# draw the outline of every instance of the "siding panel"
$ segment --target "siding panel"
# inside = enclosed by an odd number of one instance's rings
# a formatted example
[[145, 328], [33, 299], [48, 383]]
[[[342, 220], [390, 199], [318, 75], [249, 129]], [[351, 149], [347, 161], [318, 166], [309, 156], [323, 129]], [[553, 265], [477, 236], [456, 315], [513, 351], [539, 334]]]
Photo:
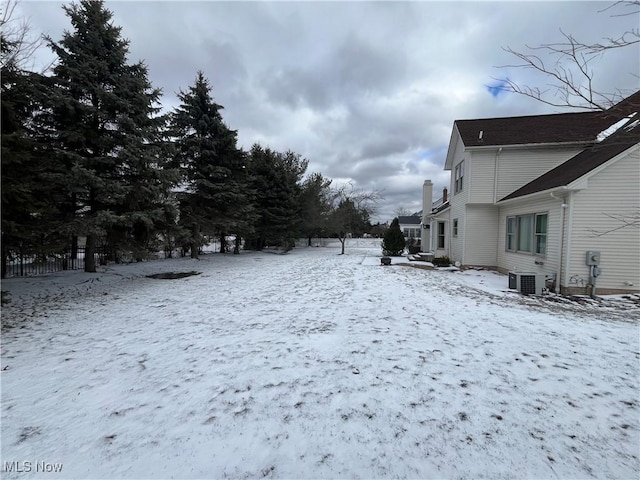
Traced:
[[[465, 239], [464, 232], [466, 203], [468, 203], [472, 180], [470, 173], [473, 160], [473, 155], [468, 151], [464, 157], [458, 156], [464, 154], [463, 150], [456, 150], [456, 156], [454, 158], [450, 186], [450, 205], [449, 222], [447, 227], [447, 235], [450, 246], [449, 255], [452, 261], [459, 261], [464, 264], [464, 251]], [[465, 164], [465, 168], [463, 190], [457, 194], [453, 193], [455, 179], [453, 174], [455, 167], [464, 158]], [[458, 219], [458, 236], [453, 238], [452, 234], [453, 219]]]
[[558, 149], [546, 148], [530, 149], [526, 151], [506, 148], [501, 152], [498, 163], [497, 201], [572, 157], [580, 151], [579, 149]]
[[602, 251], [602, 275], [597, 278], [597, 287], [605, 289], [640, 290], [640, 230], [631, 226], [620, 228], [623, 224], [621, 220], [611, 217], [637, 215], [640, 208], [640, 152], [637, 150], [614, 162], [588, 180], [588, 188], [573, 194], [571, 249], [567, 274], [569, 278], [566, 286], [573, 287], [588, 283], [589, 271], [585, 263], [585, 252], [591, 250]]
[[494, 183], [496, 151], [476, 151], [473, 154], [469, 170], [472, 177], [469, 200], [472, 203], [494, 203]]
[[497, 265], [497, 247], [498, 207], [486, 205], [467, 205], [465, 217], [466, 219], [465, 227], [466, 249], [464, 260], [464, 265], [488, 266], [493, 267]]

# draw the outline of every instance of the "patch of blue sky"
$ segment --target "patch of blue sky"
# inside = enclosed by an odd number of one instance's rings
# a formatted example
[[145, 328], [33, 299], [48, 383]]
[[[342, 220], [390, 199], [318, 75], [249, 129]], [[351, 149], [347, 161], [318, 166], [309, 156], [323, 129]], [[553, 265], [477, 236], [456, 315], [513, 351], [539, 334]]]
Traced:
[[447, 147], [446, 146], [442, 147], [434, 148], [429, 148], [423, 149], [418, 152], [418, 158], [422, 160], [429, 160], [440, 157], [444, 154], [446, 154]]
[[488, 92], [495, 98], [496, 98], [502, 94], [508, 92], [508, 88], [507, 87], [508, 83], [504, 80], [499, 80], [489, 85], [485, 86]]

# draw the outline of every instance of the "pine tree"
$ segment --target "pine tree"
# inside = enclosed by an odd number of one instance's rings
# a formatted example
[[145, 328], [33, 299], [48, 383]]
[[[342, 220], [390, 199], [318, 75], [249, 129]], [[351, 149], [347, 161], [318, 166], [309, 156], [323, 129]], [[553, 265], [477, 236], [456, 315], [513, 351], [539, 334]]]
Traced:
[[330, 188], [331, 180], [324, 177], [319, 173], [312, 173], [302, 184], [300, 197], [301, 215], [302, 223], [301, 227], [302, 233], [308, 240], [308, 245], [311, 246], [311, 241], [312, 237], [321, 235], [326, 228], [327, 218], [331, 208]]
[[391, 256], [399, 256], [403, 254], [405, 247], [405, 240], [401, 230], [400, 230], [398, 217], [395, 217], [384, 235], [382, 246], [383, 254]]
[[227, 234], [234, 233], [239, 236], [250, 231], [253, 199], [247, 183], [246, 156], [237, 146], [237, 132], [229, 129], [224, 123], [220, 111], [223, 107], [215, 103], [211, 96], [211, 86], [200, 70], [194, 84], [185, 91], [180, 91], [179, 96], [181, 103], [174, 111], [171, 122], [176, 151], [175, 161], [182, 173], [182, 184], [178, 195], [180, 202], [180, 222], [188, 233], [187, 241], [193, 258], [197, 258], [199, 248], [204, 242], [204, 236], [221, 236], [223, 246]]
[[56, 84], [52, 121], [55, 134], [51, 139], [65, 166], [69, 207], [75, 218], [74, 226], [77, 234], [86, 235], [85, 271], [95, 271], [95, 255], [99, 240], [109, 239], [115, 249], [127, 247], [136, 250], [144, 248], [155, 234], [155, 223], [171, 209], [166, 197], [171, 175], [162, 171], [157, 142], [161, 122], [155, 117], [160, 92], [152, 88], [147, 78], [147, 69], [142, 62], [131, 65], [127, 63], [128, 41], [121, 37], [121, 28], [113, 25], [111, 12], [105, 8], [103, 1], [82, 0], [78, 3], [63, 7], [73, 26], [73, 32], [65, 32], [60, 42], [47, 41], [60, 60], [54, 69]]
[[36, 118], [45, 107], [50, 89], [47, 77], [25, 70], [20, 60], [25, 58], [23, 36], [10, 37], [11, 30], [1, 32], [2, 67], [0, 76], [2, 91], [1, 99], [2, 161], [1, 189], [2, 197], [2, 279], [6, 276], [7, 261], [12, 257], [30, 255], [46, 256], [52, 253], [60, 253], [64, 247], [56, 186], [51, 180], [57, 166], [46, 150], [45, 145], [39, 141]]
[[300, 230], [301, 220], [300, 193], [300, 182], [309, 162], [293, 152], [282, 153], [263, 148], [255, 143], [251, 150], [249, 163], [252, 187], [255, 192], [257, 200], [255, 207], [256, 216], [255, 229], [255, 235], [250, 243], [253, 248], [260, 250], [268, 244], [287, 247], [291, 245], [292, 239]]

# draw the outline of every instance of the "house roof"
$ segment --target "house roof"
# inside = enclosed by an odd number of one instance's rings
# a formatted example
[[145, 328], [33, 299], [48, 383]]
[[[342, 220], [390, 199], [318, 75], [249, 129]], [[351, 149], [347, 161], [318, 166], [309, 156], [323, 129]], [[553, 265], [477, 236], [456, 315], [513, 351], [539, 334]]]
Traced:
[[516, 198], [568, 185], [603, 164], [632, 147], [640, 143], [640, 112], [627, 121], [626, 124], [600, 142], [593, 145], [551, 170], [503, 198], [500, 201]]
[[454, 122], [466, 147], [520, 145], [559, 143], [571, 143], [592, 142], [598, 133], [610, 125], [612, 116], [620, 118], [638, 110], [640, 102], [640, 90], [605, 111], [569, 113], [468, 120], [458, 120]]
[[417, 216], [398, 216], [398, 218], [399, 224], [420, 225], [421, 223], [421, 217]]
[[602, 131], [607, 121], [603, 116], [602, 112], [582, 112], [576, 113], [481, 119], [471, 120], [457, 120], [455, 124], [466, 147], [518, 145], [581, 142], [588, 142], [593, 140], [598, 132]]
[[436, 207], [433, 207], [431, 214], [434, 215], [435, 215], [445, 210], [450, 207], [450, 203], [451, 202], [447, 201], [443, 203], [442, 203]]

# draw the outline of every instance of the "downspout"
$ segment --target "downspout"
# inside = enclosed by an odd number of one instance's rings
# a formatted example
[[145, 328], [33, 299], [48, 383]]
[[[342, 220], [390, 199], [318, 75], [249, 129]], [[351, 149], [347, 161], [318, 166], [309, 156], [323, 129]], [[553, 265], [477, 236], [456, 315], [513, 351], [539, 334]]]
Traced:
[[561, 288], [562, 270], [564, 248], [565, 230], [565, 209], [568, 208], [564, 198], [560, 198], [555, 196], [553, 192], [550, 192], [551, 197], [562, 202], [561, 207], [561, 230], [560, 249], [560, 253], [558, 267], [556, 273], [556, 283], [555, 287], [556, 293], [560, 293]]
[[568, 205], [568, 214], [567, 212], [568, 217], [566, 223], [568, 226], [568, 232], [566, 232], [566, 254], [564, 258], [564, 263], [563, 268], [564, 272], [568, 275], [569, 269], [570, 257], [572, 238], [573, 213], [574, 207], [573, 196], [573, 192], [569, 192], [567, 201]]
[[493, 198], [494, 205], [497, 201], [497, 192], [498, 180], [499, 158], [501, 153], [503, 149], [501, 146], [497, 151], [495, 156], [494, 165], [494, 175]]
[[[499, 158], [503, 148], [499, 147], [496, 153], [494, 161], [494, 174], [493, 197], [493, 204], [495, 207], [497, 200], [498, 175], [499, 162]], [[498, 262], [499, 254], [498, 250], [498, 246], [499, 242], [496, 242], [496, 252], [495, 250], [496, 258], [496, 265]], [[498, 222], [500, 218], [500, 209], [499, 207], [498, 216]]]

